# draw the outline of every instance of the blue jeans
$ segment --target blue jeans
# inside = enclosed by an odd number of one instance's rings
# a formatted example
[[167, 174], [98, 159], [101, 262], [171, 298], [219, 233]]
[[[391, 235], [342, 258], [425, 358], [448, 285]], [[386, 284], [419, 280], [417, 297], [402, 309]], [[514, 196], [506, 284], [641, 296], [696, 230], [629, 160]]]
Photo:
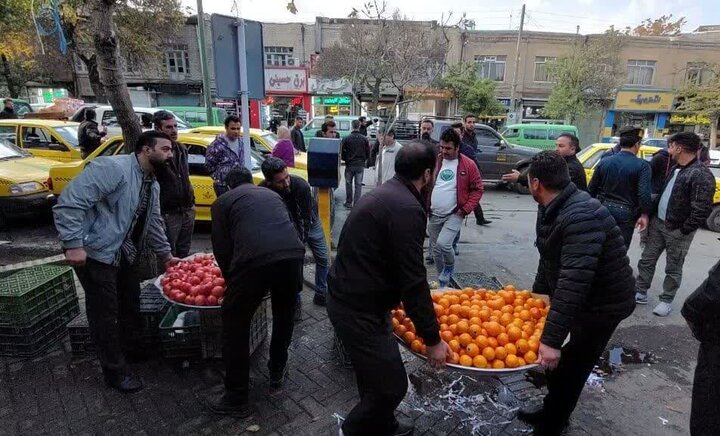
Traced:
[[313, 254], [315, 265], [315, 288], [316, 296], [325, 298], [327, 294], [327, 277], [329, 269], [329, 257], [328, 248], [320, 220], [316, 219], [309, 230], [307, 243]]
[[438, 272], [438, 280], [441, 287], [447, 286], [454, 271], [455, 258], [453, 244], [456, 236], [459, 232], [463, 218], [455, 214], [445, 217], [439, 217], [432, 215], [429, 220], [429, 228], [430, 238], [433, 244], [435, 265]]
[[356, 205], [362, 194], [362, 184], [364, 172], [364, 167], [346, 167], [345, 172], [346, 200], [345, 204], [351, 206]]

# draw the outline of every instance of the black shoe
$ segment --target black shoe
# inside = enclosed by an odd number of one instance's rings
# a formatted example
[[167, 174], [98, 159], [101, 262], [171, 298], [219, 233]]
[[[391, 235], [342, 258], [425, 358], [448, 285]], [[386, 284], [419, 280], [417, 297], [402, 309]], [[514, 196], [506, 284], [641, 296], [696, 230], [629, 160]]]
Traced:
[[302, 311], [302, 303], [299, 301], [298, 300], [296, 307], [295, 315], [294, 316], [294, 320], [295, 322], [299, 322], [303, 320]]
[[247, 401], [240, 402], [231, 401], [224, 395], [216, 399], [211, 399], [209, 398], [202, 401], [207, 408], [214, 413], [222, 415], [226, 415], [239, 418], [247, 418], [251, 416], [253, 412], [253, 409]]
[[326, 299], [324, 296], [320, 295], [315, 295], [313, 299], [313, 303], [316, 305], [324, 307], [326, 306]]
[[272, 362], [268, 361], [268, 365], [270, 380], [270, 385], [274, 388], [278, 388], [282, 387], [284, 380], [287, 375], [288, 370], [287, 369], [287, 365], [280, 370], [273, 370], [271, 367], [271, 363]]
[[476, 221], [477, 225], [488, 225], [493, 222], [485, 219], [481, 219], [483, 220], [478, 220]]
[[544, 410], [542, 405], [535, 405], [533, 406], [526, 406], [521, 408], [518, 412], [517, 417], [521, 420], [531, 425], [535, 426], [539, 424], [543, 421], [544, 415]]
[[414, 430], [414, 425], [411, 423], [403, 422], [402, 420], [398, 420], [398, 425], [394, 432], [393, 431], [393, 436], [409, 436], [413, 434]]
[[107, 386], [117, 390], [122, 393], [132, 393], [137, 392], [143, 389], [144, 385], [141, 379], [133, 375], [127, 375], [123, 376], [105, 376], [105, 382]]

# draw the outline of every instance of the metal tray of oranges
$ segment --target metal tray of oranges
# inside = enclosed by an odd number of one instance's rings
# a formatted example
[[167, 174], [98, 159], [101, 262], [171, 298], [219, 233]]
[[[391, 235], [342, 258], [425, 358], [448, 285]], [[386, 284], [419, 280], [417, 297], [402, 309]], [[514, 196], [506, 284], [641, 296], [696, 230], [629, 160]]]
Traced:
[[[447, 367], [491, 375], [521, 372], [536, 367], [537, 352], [549, 305], [549, 297], [524, 290], [517, 290], [510, 284], [499, 290], [475, 289], [471, 288], [434, 290], [431, 295], [440, 326], [441, 338], [449, 344], [454, 354], [453, 359], [447, 361]], [[425, 346], [421, 338], [417, 337], [413, 323], [401, 306], [392, 311], [394, 335], [399, 342], [419, 358], [426, 359]]]

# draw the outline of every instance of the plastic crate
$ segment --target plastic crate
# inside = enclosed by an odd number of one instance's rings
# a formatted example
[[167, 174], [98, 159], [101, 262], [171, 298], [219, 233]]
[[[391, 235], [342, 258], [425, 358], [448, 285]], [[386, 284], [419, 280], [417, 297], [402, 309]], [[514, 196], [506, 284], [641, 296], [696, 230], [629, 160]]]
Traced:
[[30, 327], [38, 321], [77, 297], [72, 269], [66, 266], [46, 265], [39, 265], [20, 270], [10, 275], [0, 279], [0, 326], [7, 326]]
[[6, 356], [33, 357], [38, 355], [67, 333], [66, 324], [79, 313], [79, 306], [77, 296], [49, 313], [29, 327], [0, 327], [0, 355]]
[[[198, 359], [201, 357], [201, 342], [199, 314], [197, 310], [187, 309], [181, 306], [175, 305], [171, 305], [167, 312], [160, 322], [159, 327], [162, 346], [162, 354], [165, 358], [172, 359], [183, 359], [187, 360]], [[197, 321], [181, 327], [173, 327], [173, 324], [181, 312], [195, 312], [194, 319]]]
[[[200, 311], [201, 352], [204, 359], [218, 359], [222, 358], [223, 341], [222, 334], [222, 322], [221, 309], [206, 309]], [[250, 323], [249, 352], [251, 356], [268, 336], [267, 298], [264, 298], [261, 302]]]
[[489, 290], [500, 290], [503, 286], [502, 284], [496, 277], [487, 275], [481, 272], [472, 272], [468, 273], [456, 273], [451, 276], [450, 284], [455, 288], [460, 289], [468, 287], [473, 288], [483, 288]]

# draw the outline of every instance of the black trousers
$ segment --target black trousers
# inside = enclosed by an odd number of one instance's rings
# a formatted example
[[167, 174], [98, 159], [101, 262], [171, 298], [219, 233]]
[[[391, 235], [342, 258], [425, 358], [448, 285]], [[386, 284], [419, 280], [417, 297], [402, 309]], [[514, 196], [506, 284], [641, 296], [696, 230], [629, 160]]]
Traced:
[[360, 401], [348, 414], [342, 426], [343, 433], [347, 436], [366, 435], [392, 435], [398, 424], [393, 413], [405, 396], [408, 386], [407, 376], [396, 341], [392, 335], [391, 313], [382, 314], [358, 312], [342, 305], [330, 296], [327, 307], [328, 314], [336, 333], [349, 355], [355, 371]]
[[693, 383], [690, 424], [690, 432], [692, 436], [706, 436], [717, 435], [720, 429], [720, 344], [705, 342], [701, 342], [698, 356], [698, 360]]
[[303, 259], [290, 259], [276, 262], [254, 269], [243, 272], [229, 281], [226, 295], [222, 305], [223, 337], [223, 354], [226, 371], [225, 382], [226, 394], [231, 401], [246, 402], [248, 398], [249, 382], [249, 340], [251, 320], [265, 295], [270, 291], [273, 322], [270, 346], [270, 369], [280, 371], [285, 367], [288, 357], [288, 348], [291, 342], [294, 324], [294, 315], [298, 282], [302, 280]]
[[119, 267], [105, 264], [89, 258], [83, 267], [75, 267], [75, 271], [85, 291], [86, 309], [91, 337], [97, 349], [98, 356], [104, 375], [110, 378], [121, 377], [129, 373], [123, 351], [135, 351], [141, 349], [140, 334], [142, 326], [140, 311], [140, 285], [136, 269], [123, 259]]
[[484, 215], [481, 204], [478, 204], [476, 208], [474, 209], [474, 213], [475, 217], [478, 222], [482, 222], [485, 220]]
[[538, 429], [538, 433], [544, 435], [555, 435], [560, 433], [573, 411], [590, 373], [605, 349], [619, 321], [581, 321], [578, 325], [571, 329], [570, 340], [561, 350], [561, 358], [556, 369], [547, 374], [548, 393], [544, 399], [544, 407], [545, 418], [542, 426]]
[[622, 233], [626, 248], [629, 249], [633, 236], [635, 225], [639, 217], [632, 213], [630, 209], [624, 206], [616, 205], [610, 202], [603, 203], [615, 220]]

